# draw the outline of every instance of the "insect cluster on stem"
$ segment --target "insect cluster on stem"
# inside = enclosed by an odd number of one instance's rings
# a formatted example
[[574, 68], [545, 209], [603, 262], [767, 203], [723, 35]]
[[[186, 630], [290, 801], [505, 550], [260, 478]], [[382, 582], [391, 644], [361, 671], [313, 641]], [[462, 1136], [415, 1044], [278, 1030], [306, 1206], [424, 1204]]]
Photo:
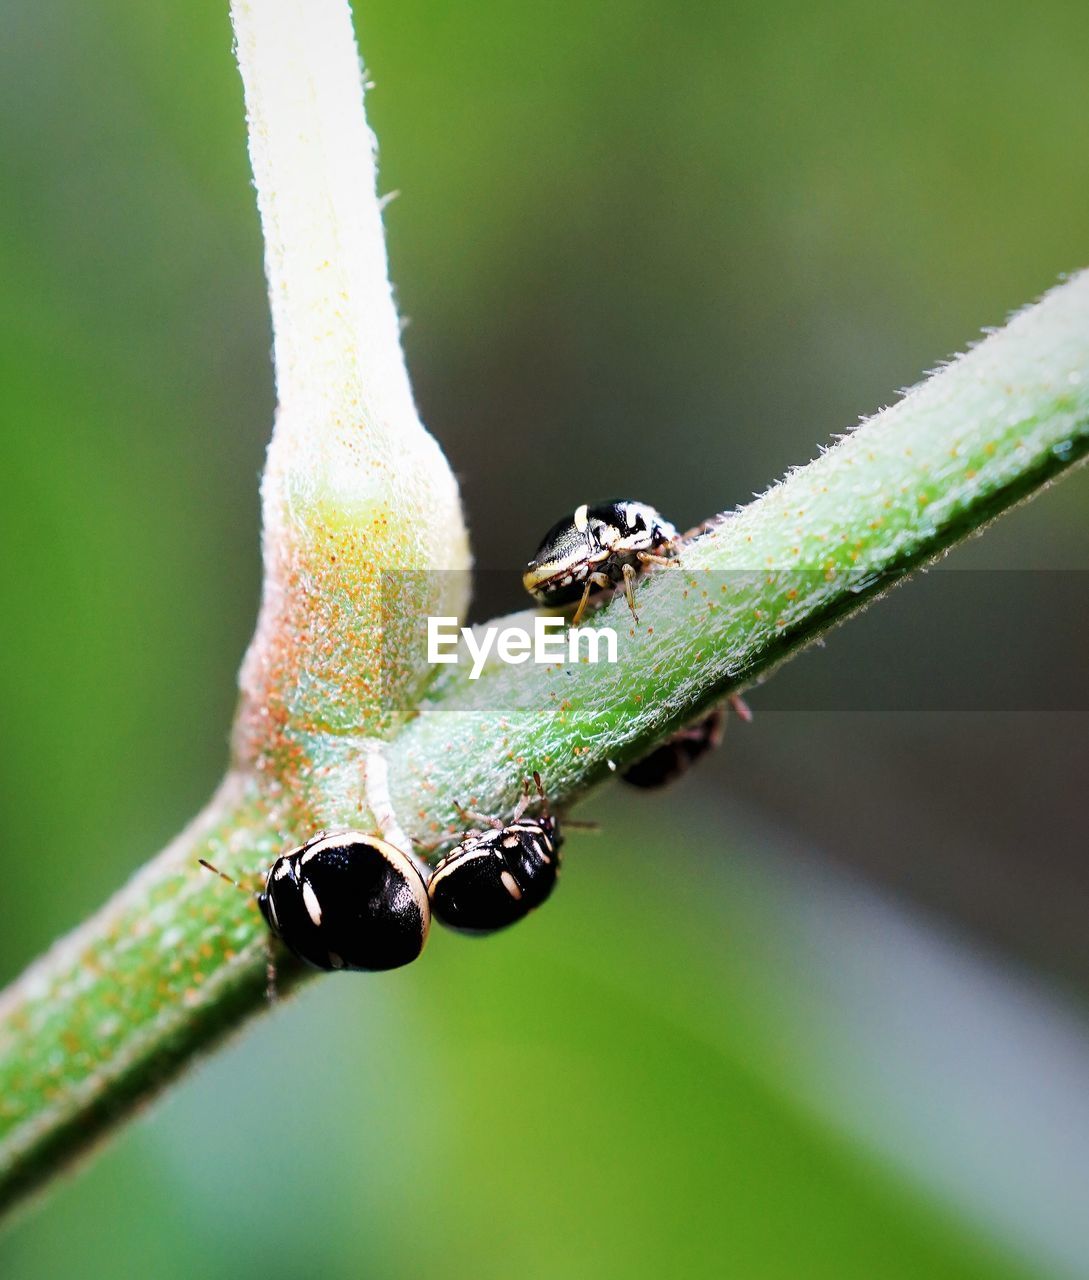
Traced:
[[[376, 835], [356, 830], [322, 831], [275, 859], [255, 899], [272, 935], [299, 959], [317, 969], [379, 971], [400, 967], [417, 958], [426, 943], [432, 916], [451, 928], [470, 933], [491, 933], [515, 923], [548, 898], [557, 880], [562, 840], [558, 819], [549, 812], [539, 773], [533, 776], [544, 810], [540, 816], [528, 816], [529, 790], [527, 783], [510, 822], [457, 809], [463, 820], [484, 822], [486, 828], [469, 830], [432, 871], [423, 861]], [[233, 885], [237, 883], [203, 859], [201, 864]]]
[[[509, 821], [455, 807], [464, 824], [475, 823], [433, 869], [411, 849], [402, 849], [380, 835], [357, 830], [320, 831], [273, 861], [256, 900], [271, 934], [299, 959], [316, 969], [380, 971], [400, 967], [414, 960], [425, 946], [432, 917], [454, 930], [475, 934], [493, 933], [522, 919], [549, 897], [557, 883], [563, 839], [559, 821], [550, 811], [539, 773], [532, 774], [542, 812], [531, 816], [528, 781]], [[637, 623], [634, 583], [650, 567], [674, 565], [684, 539], [653, 507], [630, 499], [615, 499], [581, 506], [550, 529], [522, 574], [524, 586], [536, 600], [551, 607], [575, 606], [572, 622], [577, 624], [595, 593], [622, 589]], [[631, 786], [657, 788], [679, 776], [720, 741], [726, 717], [725, 708], [717, 708], [683, 729], [620, 774]], [[729, 701], [745, 720], [750, 718], [746, 705], [736, 696]], [[202, 865], [229, 881], [228, 877], [206, 862]]]

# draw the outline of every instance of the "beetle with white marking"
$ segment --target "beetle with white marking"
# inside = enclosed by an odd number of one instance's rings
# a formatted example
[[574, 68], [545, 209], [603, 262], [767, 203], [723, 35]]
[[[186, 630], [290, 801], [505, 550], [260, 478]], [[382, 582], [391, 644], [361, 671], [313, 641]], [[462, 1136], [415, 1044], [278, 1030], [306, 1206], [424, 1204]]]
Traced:
[[545, 606], [563, 606], [578, 602], [572, 624], [578, 625], [592, 592], [623, 586], [632, 615], [638, 623], [633, 584], [639, 573], [654, 564], [669, 564], [676, 555], [680, 541], [677, 529], [648, 504], [626, 499], [617, 499], [595, 504], [583, 504], [549, 530], [522, 574], [526, 590]]
[[415, 865], [405, 853], [375, 835], [350, 830], [319, 833], [298, 848], [275, 859], [257, 902], [272, 932], [298, 957], [318, 969], [387, 970], [409, 963], [421, 953], [429, 931], [430, 913], [426, 887]]
[[[269, 868], [262, 891], [255, 898], [272, 934], [303, 962], [322, 970], [386, 971], [409, 963], [421, 953], [430, 928], [430, 910], [425, 881], [410, 856], [380, 837], [355, 830], [321, 831], [302, 845], [278, 857]], [[201, 858], [202, 866], [241, 889], [231, 878]], [[274, 992], [274, 976], [270, 968], [270, 997]]]
[[[509, 822], [457, 809], [464, 819], [486, 823], [486, 829], [468, 831], [456, 847], [438, 863], [427, 886], [432, 913], [441, 923], [460, 931], [480, 934], [493, 932], [517, 922], [547, 899], [555, 886], [559, 870], [562, 839], [556, 818], [546, 811], [538, 817], [524, 816], [529, 803], [528, 783]], [[538, 792], [543, 802], [545, 797], [539, 774], [533, 774]]]

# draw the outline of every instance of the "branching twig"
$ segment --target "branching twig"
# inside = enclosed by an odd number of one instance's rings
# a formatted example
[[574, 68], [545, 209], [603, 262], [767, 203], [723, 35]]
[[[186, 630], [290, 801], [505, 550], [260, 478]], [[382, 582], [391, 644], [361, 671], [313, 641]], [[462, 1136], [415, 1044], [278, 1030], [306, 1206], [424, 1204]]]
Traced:
[[[1089, 451], [1089, 276], [1080, 276], [684, 551], [680, 569], [658, 571], [640, 588], [641, 627], [631, 627], [622, 600], [601, 613], [625, 638], [617, 667], [497, 668], [473, 685], [461, 671], [434, 684], [411, 719], [424, 679], [422, 618], [429, 612], [457, 613], [459, 583], [467, 556], [453, 479], [415, 415], [396, 337], [355, 54], [344, 0], [237, 0], [234, 6], [273, 300], [281, 407], [264, 487], [266, 585], [257, 634], [245, 664], [233, 770], [204, 815], [95, 916], [28, 970], [0, 999], [0, 1204], [33, 1188], [104, 1133], [199, 1052], [264, 1006], [266, 931], [252, 901], [198, 870], [200, 856], [253, 885], [277, 854], [320, 824], [372, 822], [362, 764], [376, 737], [386, 738], [394, 807], [415, 838], [430, 841], [450, 830], [454, 798], [497, 812], [508, 805], [524, 772], [539, 767], [561, 807], [717, 698], [760, 677], [835, 621], [1069, 467]], [[299, 971], [281, 961], [280, 987], [296, 982]]]

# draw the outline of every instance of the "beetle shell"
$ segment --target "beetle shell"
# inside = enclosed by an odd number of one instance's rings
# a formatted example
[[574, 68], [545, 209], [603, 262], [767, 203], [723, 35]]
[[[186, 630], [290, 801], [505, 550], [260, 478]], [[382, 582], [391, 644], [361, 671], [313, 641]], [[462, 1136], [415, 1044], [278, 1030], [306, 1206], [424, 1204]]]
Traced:
[[318, 834], [297, 849], [278, 858], [269, 870], [258, 904], [272, 932], [299, 958], [318, 969], [387, 970], [409, 963], [421, 953], [430, 925], [430, 910], [425, 884], [407, 855], [378, 837], [355, 831]]
[[621, 774], [622, 780], [633, 786], [643, 789], [655, 789], [666, 785], [683, 775], [696, 761], [719, 745], [722, 739], [726, 717], [724, 708], [716, 707], [705, 717], [681, 729], [666, 742], [656, 748]]
[[472, 833], [437, 865], [428, 888], [433, 916], [449, 927], [468, 933], [490, 933], [515, 923], [547, 899], [555, 886], [559, 869], [561, 838], [555, 818], [519, 819], [501, 828]]
[[560, 606], [578, 601], [591, 572], [604, 574], [615, 584], [622, 583], [625, 563], [640, 569], [639, 551], [663, 557], [675, 555], [678, 538], [677, 530], [650, 505], [631, 500], [616, 499], [596, 504], [583, 504], [571, 515], [556, 523], [547, 533], [523, 573], [523, 583], [529, 593], [545, 605]]

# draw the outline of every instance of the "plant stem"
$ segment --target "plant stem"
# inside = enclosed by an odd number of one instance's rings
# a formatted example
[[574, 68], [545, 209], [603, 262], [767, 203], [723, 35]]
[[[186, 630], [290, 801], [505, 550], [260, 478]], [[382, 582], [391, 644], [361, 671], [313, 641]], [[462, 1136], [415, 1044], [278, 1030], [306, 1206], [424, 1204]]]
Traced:
[[414, 839], [431, 840], [453, 833], [454, 799], [491, 813], [508, 810], [527, 770], [540, 769], [554, 803], [564, 806], [619, 767], [636, 760], [701, 709], [755, 682], [831, 626], [1077, 463], [1089, 449], [1089, 272], [1078, 275], [805, 466], [683, 549], [679, 569], [653, 571], [639, 591], [640, 626], [634, 627], [622, 596], [588, 620], [620, 632], [619, 661], [614, 667], [576, 663], [546, 668], [493, 665], [472, 683], [463, 663], [441, 680], [391, 748], [393, 799]]
[[376, 189], [375, 140], [362, 111], [362, 75], [347, 4], [334, 0], [232, 0], [231, 11], [246, 102], [250, 153], [263, 231], [275, 343], [275, 363], [280, 413], [301, 436], [300, 446], [311, 451], [314, 429], [324, 433], [344, 415], [378, 425], [416, 418], [401, 348]]
[[405, 622], [420, 609], [459, 613], [464, 608], [467, 576], [463, 571], [425, 575], [415, 571], [468, 569], [468, 547], [456, 482], [435, 441], [418, 419], [404, 362], [376, 192], [375, 141], [365, 119], [361, 68], [346, 0], [231, 0], [247, 112], [250, 151], [265, 241], [279, 406], [262, 487], [265, 578], [258, 628], [241, 672], [242, 700], [234, 736], [235, 763], [276, 781], [284, 823], [324, 825], [344, 820], [313, 788], [312, 738], [328, 732], [386, 737], [414, 703], [429, 673], [423, 650]]
[[[538, 767], [561, 808], [608, 774], [608, 759], [625, 764], [724, 694], [755, 681], [840, 619], [1075, 464], [1089, 449], [1089, 275], [1082, 275], [1052, 293], [1008, 326], [683, 550], [682, 568], [652, 573], [638, 591], [642, 625], [632, 626], [622, 599], [605, 607], [593, 622], [614, 624], [627, 638], [617, 666], [499, 667], [472, 683], [461, 668], [443, 678], [387, 750], [392, 793], [401, 820], [420, 841], [451, 834], [454, 799], [500, 813], [508, 808], [525, 772]], [[12, 1202], [87, 1147], [197, 1054], [265, 1005], [266, 930], [252, 902], [196, 867], [202, 856], [252, 884], [299, 832], [281, 821], [265, 780], [235, 772], [200, 819], [94, 917], [35, 964], [0, 997], [0, 1205]], [[339, 812], [365, 809], [358, 776], [367, 738], [313, 731], [306, 747], [323, 807]], [[280, 953], [282, 986], [302, 976]]]
[[[366, 763], [375, 744], [403, 722], [430, 673], [412, 621], [422, 609], [457, 613], [463, 608], [469, 557], [456, 483], [438, 446], [421, 425], [410, 392], [389, 280], [375, 175], [374, 142], [364, 116], [362, 79], [347, 0], [235, 0], [232, 4], [273, 316], [279, 409], [262, 487], [264, 580], [258, 627], [242, 668], [231, 775], [201, 817], [80, 930], [54, 948], [0, 998], [0, 1203], [8, 1203], [88, 1145], [200, 1049], [262, 1005], [267, 932], [252, 902], [198, 868], [202, 856], [253, 888], [276, 855], [322, 826], [374, 826], [380, 805], [369, 796]], [[299, 972], [282, 959], [279, 985], [292, 985]]]
[[[231, 1030], [263, 1001], [265, 932], [253, 898], [234, 891], [196, 866], [198, 856], [217, 862], [237, 861], [241, 852], [256, 868], [282, 850], [279, 834], [270, 830], [255, 786], [236, 774], [227, 779], [203, 814], [89, 921], [56, 944], [0, 996], [0, 1205], [8, 1205], [94, 1142], [96, 1137], [169, 1079], [193, 1053]], [[295, 974], [289, 965], [282, 977], [290, 985]]]

